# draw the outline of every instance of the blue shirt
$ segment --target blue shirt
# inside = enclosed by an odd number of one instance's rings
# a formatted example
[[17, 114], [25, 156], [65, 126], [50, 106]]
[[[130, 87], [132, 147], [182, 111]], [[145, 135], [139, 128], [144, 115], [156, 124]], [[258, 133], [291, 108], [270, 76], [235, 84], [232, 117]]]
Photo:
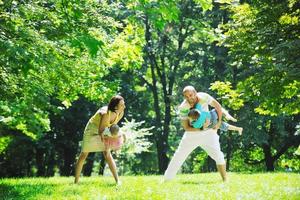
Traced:
[[191, 122], [191, 123], [194, 129], [195, 128], [199, 128], [203, 127], [204, 124], [207, 118], [208, 119], [210, 120], [211, 118], [210, 112], [203, 111], [201, 106], [200, 103], [197, 103], [195, 107], [195, 109], [199, 111], [200, 113], [200, 117], [198, 117], [198, 119]]

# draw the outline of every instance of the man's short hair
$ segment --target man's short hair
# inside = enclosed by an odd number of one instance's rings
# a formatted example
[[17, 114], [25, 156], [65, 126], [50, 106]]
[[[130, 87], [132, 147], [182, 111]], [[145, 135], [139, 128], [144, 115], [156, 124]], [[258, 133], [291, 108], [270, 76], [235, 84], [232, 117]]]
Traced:
[[190, 91], [197, 92], [195, 88], [192, 86], [186, 86], [185, 88], [184, 86], [183, 93], [185, 93], [186, 91]]
[[111, 124], [110, 131], [113, 136], [114, 135], [118, 134], [120, 128], [117, 124], [113, 124], [112, 126]]

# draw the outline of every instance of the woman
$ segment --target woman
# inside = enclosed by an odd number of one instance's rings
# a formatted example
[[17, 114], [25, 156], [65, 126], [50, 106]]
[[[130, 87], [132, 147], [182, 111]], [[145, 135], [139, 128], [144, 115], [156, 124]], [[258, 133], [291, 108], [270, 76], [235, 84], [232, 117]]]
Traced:
[[111, 171], [117, 184], [121, 183], [119, 181], [115, 162], [111, 154], [110, 150], [106, 150], [103, 141], [103, 132], [105, 128], [109, 127], [114, 124], [117, 124], [123, 116], [125, 107], [125, 102], [122, 96], [118, 95], [112, 97], [108, 105], [101, 108], [91, 117], [86, 126], [83, 137], [82, 150], [80, 155], [76, 164], [75, 175], [75, 183], [78, 183], [79, 177], [81, 173], [84, 162], [90, 152], [100, 152], [102, 151]]

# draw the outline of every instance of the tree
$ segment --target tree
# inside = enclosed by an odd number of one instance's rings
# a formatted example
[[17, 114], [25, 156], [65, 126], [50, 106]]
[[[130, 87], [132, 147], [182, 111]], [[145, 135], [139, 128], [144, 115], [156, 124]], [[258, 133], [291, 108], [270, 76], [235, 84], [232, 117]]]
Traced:
[[[2, 152], [1, 157], [8, 153], [10, 144], [17, 142], [18, 138], [12, 135], [22, 133], [33, 143], [35, 149], [24, 149], [24, 154], [30, 153], [36, 149], [35, 160], [49, 166], [48, 170], [37, 163], [37, 175], [54, 175], [54, 170], [53, 156], [57, 155], [53, 151], [54, 132], [50, 124], [50, 114], [63, 116], [62, 111], [70, 107], [79, 97], [83, 96], [92, 101], [107, 100], [116, 91], [117, 83], [113, 81], [106, 82], [103, 78], [107, 73], [108, 66], [103, 62], [110, 42], [114, 37], [119, 25], [109, 14], [116, 7], [103, 3], [88, 1], [1, 1], [0, 38], [0, 117], [0, 128], [5, 131], [0, 134]], [[74, 151], [73, 156], [65, 165], [61, 167], [63, 174], [69, 174], [70, 164], [74, 158]], [[9, 141], [7, 134], [11, 136]]]
[[[106, 83], [100, 79], [106, 74], [106, 66], [102, 61], [105, 54], [105, 43], [112, 37], [117, 25], [112, 18], [107, 17], [106, 23], [102, 21], [103, 13], [108, 8], [104, 5], [87, 1], [80, 2], [76, 1], [47, 2], [25, 1], [20, 2], [12, 1], [4, 4], [1, 8], [2, 15], [0, 24], [2, 32], [0, 36], [1, 46], [0, 64], [1, 70], [1, 92], [0, 107], [2, 118], [2, 124], [21, 131], [32, 138], [36, 138], [43, 133], [49, 130], [49, 120], [47, 111], [52, 109], [50, 102], [51, 98], [57, 99], [66, 107], [70, 106], [72, 101], [76, 100], [80, 94], [93, 100], [108, 98], [116, 86], [113, 82]], [[111, 27], [109, 37], [105, 27]], [[88, 13], [94, 13], [93, 17]]]
[[[227, 25], [223, 27], [224, 32], [224, 44], [230, 49], [229, 54], [232, 60], [231, 65], [234, 70], [238, 71], [238, 82], [237, 86], [239, 93], [243, 93], [243, 98], [246, 106], [251, 108], [251, 112], [256, 112], [257, 114], [247, 115], [257, 120], [251, 121], [247, 124], [251, 127], [250, 123], [255, 123], [258, 129], [265, 134], [265, 138], [257, 143], [263, 150], [264, 156], [264, 160], [268, 171], [274, 171], [274, 162], [285, 152], [291, 147], [300, 145], [299, 135], [296, 135], [296, 126], [299, 121], [299, 84], [299, 68], [295, 67], [299, 64], [299, 60], [296, 55], [299, 50], [299, 17], [299, 2], [293, 1], [287, 1], [281, 2], [260, 0], [242, 4], [234, 4], [229, 7], [232, 14], [231, 20]], [[278, 127], [285, 127], [283, 130]], [[296, 125], [292, 122], [296, 120]], [[277, 149], [274, 153], [272, 149]]]
[[[197, 36], [201, 38], [209, 37], [209, 33], [206, 32], [206, 24], [202, 21], [198, 19], [202, 17], [202, 11], [211, 8], [211, 3], [204, 1], [199, 1], [198, 4], [192, 1], [130, 1], [127, 5], [130, 12], [135, 13], [131, 17], [128, 25], [129, 29], [133, 24], [136, 28], [136, 32], [129, 32], [123, 36], [131, 39], [127, 42], [142, 47], [142, 52], [138, 50], [140, 56], [138, 62], [130, 63], [136, 68], [131, 68], [132, 73], [139, 77], [143, 84], [142, 86], [149, 88], [152, 94], [153, 104], [153, 108], [155, 112], [155, 120], [154, 124], [156, 132], [155, 139], [156, 143], [159, 169], [159, 173], [163, 173], [167, 167], [169, 159], [167, 156], [171, 117], [174, 110], [172, 110], [172, 97], [176, 88], [176, 79], [181, 75], [181, 71], [186, 71], [186, 64], [193, 61], [187, 55], [194, 53], [190, 51], [195, 47], [192, 44]], [[138, 34], [139, 38], [142, 32], [144, 34], [143, 39], [138, 41], [133, 39]], [[122, 58], [122, 62], [114, 61], [127, 67]]]

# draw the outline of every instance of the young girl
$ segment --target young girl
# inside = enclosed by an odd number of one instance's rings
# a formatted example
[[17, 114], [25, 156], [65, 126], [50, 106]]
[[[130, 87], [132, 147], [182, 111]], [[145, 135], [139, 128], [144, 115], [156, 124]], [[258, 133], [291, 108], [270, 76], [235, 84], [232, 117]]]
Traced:
[[[201, 109], [201, 105], [198, 103], [197, 103], [194, 109], [191, 109], [188, 114], [188, 116], [191, 122], [192, 127], [195, 128], [199, 128], [206, 129], [214, 127], [218, 122], [218, 115], [215, 109], [214, 109], [209, 112], [204, 111]], [[234, 126], [222, 121], [220, 128], [220, 130], [225, 131], [231, 130], [236, 131], [238, 131], [241, 136], [243, 129], [244, 128], [240, 127]], [[236, 121], [229, 113], [225, 112], [224, 114], [226, 118], [231, 120]]]
[[104, 131], [104, 135], [103, 139], [105, 148], [107, 150], [119, 150], [126, 141], [126, 137], [124, 133], [120, 133], [120, 129], [118, 125], [116, 124], [114, 124], [108, 128]]

